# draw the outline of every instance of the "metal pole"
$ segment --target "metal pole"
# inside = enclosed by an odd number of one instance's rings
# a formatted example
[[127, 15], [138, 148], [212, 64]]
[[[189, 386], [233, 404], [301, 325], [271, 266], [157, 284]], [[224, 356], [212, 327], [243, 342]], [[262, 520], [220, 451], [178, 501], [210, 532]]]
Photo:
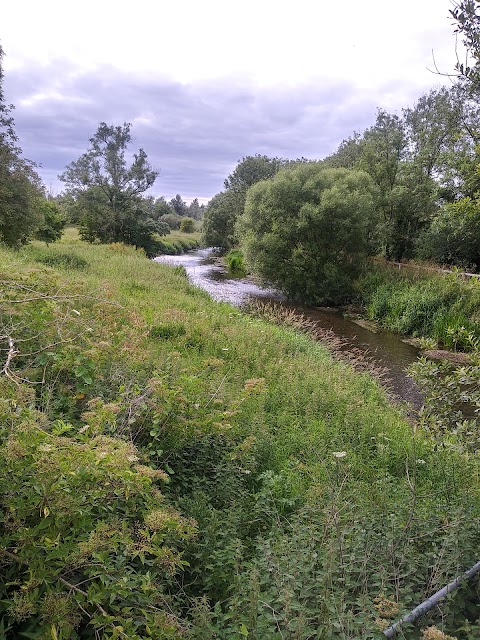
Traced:
[[469, 569], [415, 608], [408, 614], [403, 617], [387, 629], [382, 632], [388, 638], [394, 638], [402, 624], [413, 622], [433, 608], [441, 599], [461, 586], [462, 582], [471, 578], [480, 572], [480, 561]]

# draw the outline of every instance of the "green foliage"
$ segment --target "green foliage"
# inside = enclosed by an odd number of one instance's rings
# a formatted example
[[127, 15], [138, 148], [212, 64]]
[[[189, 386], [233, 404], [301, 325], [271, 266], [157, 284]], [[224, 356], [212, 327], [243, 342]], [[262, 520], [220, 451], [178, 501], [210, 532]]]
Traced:
[[207, 246], [211, 246], [227, 251], [237, 246], [236, 227], [237, 220], [244, 210], [247, 191], [250, 187], [260, 181], [273, 178], [285, 162], [278, 158], [272, 158], [257, 154], [253, 156], [248, 156], [243, 158], [232, 173], [224, 180], [225, 191], [214, 196], [205, 209], [203, 225], [203, 243]]
[[[362, 136], [356, 134], [342, 143], [338, 151], [325, 161], [329, 166], [350, 168], [365, 171], [369, 174], [377, 187], [375, 202], [375, 206], [381, 217], [379, 233], [382, 244], [382, 251], [387, 257], [397, 259], [413, 256], [415, 237], [419, 230], [426, 225], [435, 208], [435, 184], [431, 176], [436, 159], [434, 151], [438, 154], [440, 145], [431, 132], [433, 128], [430, 121], [438, 115], [434, 108], [425, 109], [425, 98], [413, 110], [406, 110], [404, 119], [379, 109], [375, 125], [367, 129]], [[413, 153], [409, 152], [409, 146], [417, 145]], [[425, 130], [430, 131], [430, 139], [426, 137]]]
[[3, 50], [0, 45], [0, 241], [8, 246], [17, 248], [30, 240], [43, 221], [43, 215], [38, 206], [39, 198], [43, 195], [41, 181], [35, 170], [35, 164], [22, 157], [22, 151], [17, 145], [17, 139], [14, 129], [14, 122], [11, 115], [12, 106], [5, 103], [3, 91], [3, 70], [2, 66]]
[[[473, 563], [479, 540], [478, 460], [468, 448], [442, 447], [430, 430], [412, 428], [368, 375], [354, 373], [347, 365], [333, 361], [324, 346], [290, 328], [276, 326], [214, 302], [188, 282], [182, 269], [171, 269], [122, 244], [85, 245], [69, 232], [65, 238], [41, 253], [78, 255], [89, 263], [80, 274], [58, 260], [55, 270], [42, 268], [34, 259], [41, 250], [33, 245], [18, 252], [0, 251], [1, 270], [0, 345], [3, 371], [0, 381], [0, 491], [3, 509], [0, 521], [1, 613], [6, 637], [111, 638], [288, 638], [367, 638]], [[474, 640], [478, 623], [473, 582], [426, 620], [465, 640]]]
[[232, 249], [225, 257], [225, 259], [229, 273], [233, 275], [239, 276], [243, 276], [247, 274], [247, 270], [245, 264], [242, 252], [238, 249]]
[[227, 250], [233, 247], [237, 244], [235, 225], [238, 218], [242, 213], [245, 200], [244, 194], [231, 190], [216, 194], [208, 204], [205, 211], [203, 223], [203, 228], [202, 243], [207, 246], [215, 247]]
[[446, 204], [433, 221], [431, 225], [418, 240], [418, 253], [421, 258], [433, 260], [441, 264], [453, 264], [458, 266], [480, 270], [480, 199], [467, 197], [453, 203]]
[[134, 161], [128, 166], [125, 156], [127, 148], [131, 141], [130, 124], [125, 123], [121, 126], [109, 126], [102, 122], [97, 131], [90, 140], [91, 148], [77, 160], [69, 164], [59, 179], [67, 184], [68, 193], [75, 198], [76, 206], [80, 211], [81, 231], [82, 238], [90, 242], [98, 240], [105, 243], [122, 242], [143, 248], [150, 257], [158, 253], [158, 244], [153, 234], [166, 235], [169, 231], [166, 224], [158, 222], [158, 217], [152, 216], [147, 203], [143, 202], [140, 197], [154, 182], [158, 174], [149, 164], [143, 148], [134, 155]]
[[35, 260], [48, 266], [55, 267], [60, 267], [68, 269], [73, 269], [80, 270], [84, 269], [88, 266], [88, 262], [84, 258], [73, 252], [54, 253], [54, 254], [47, 251], [35, 250], [32, 254]]
[[184, 202], [179, 194], [175, 194], [177, 195], [173, 198], [172, 198], [168, 204], [171, 210], [172, 210], [179, 216], [184, 216], [188, 215], [188, 208], [185, 202]]
[[424, 404], [420, 416], [419, 424], [435, 438], [440, 446], [462, 451], [478, 452], [480, 441], [478, 426], [478, 414], [480, 410], [480, 356], [476, 340], [476, 352], [472, 354], [469, 361], [463, 365], [455, 364], [447, 361], [437, 362], [422, 358], [410, 368], [410, 373], [425, 394]]
[[167, 223], [171, 230], [176, 230], [180, 228], [181, 220], [182, 222], [182, 217], [181, 217], [176, 214], [172, 213], [168, 213], [166, 214], [162, 214], [159, 220], [163, 222]]
[[47, 245], [60, 239], [66, 224], [65, 218], [60, 208], [55, 202], [42, 198], [37, 202], [37, 206], [42, 215], [42, 223], [36, 231], [35, 234], [35, 238], [46, 243]]
[[354, 279], [358, 276], [364, 259], [370, 248], [370, 240], [376, 221], [374, 206], [375, 187], [366, 173], [340, 169], [328, 169], [318, 163], [310, 163], [280, 172], [272, 181], [259, 183], [249, 190], [244, 215], [239, 219], [238, 230], [246, 262], [252, 272], [279, 288], [292, 298], [319, 304], [344, 302], [352, 295]]
[[179, 231], [172, 231], [171, 235], [157, 240], [158, 254], [175, 255], [180, 255], [185, 253], [190, 250], [198, 248], [200, 245], [200, 234], [185, 234]]
[[266, 180], [274, 177], [285, 162], [277, 157], [271, 158], [264, 155], [256, 154], [253, 156], [247, 156], [238, 161], [238, 164], [233, 172], [225, 179], [224, 183], [225, 189], [245, 194], [248, 189], [259, 181]]
[[180, 231], [184, 233], [193, 233], [195, 230], [195, 221], [191, 218], [186, 217], [188, 218], [183, 218], [180, 225]]
[[474, 340], [480, 338], [480, 289], [476, 280], [462, 281], [460, 277], [454, 274], [447, 276], [442, 275], [425, 277], [403, 277], [380, 268], [367, 274], [356, 283], [369, 317], [389, 329], [403, 334], [431, 338], [447, 347], [470, 350]]
[[[106, 436], [75, 438], [64, 434], [73, 431], [72, 425], [62, 424], [62, 435], [55, 435], [55, 423], [51, 429], [33, 412], [18, 406], [11, 414], [19, 426], [2, 442], [0, 482], [0, 490], [4, 512], [0, 553], [6, 580], [1, 589], [3, 621], [12, 637], [30, 633], [32, 638], [44, 638], [48, 632], [59, 638], [94, 637], [103, 630], [105, 637], [115, 637], [115, 630], [121, 630], [131, 638], [142, 638], [158, 633], [158, 637], [180, 637], [181, 626], [158, 604], [160, 595], [174, 572], [183, 565], [177, 547], [194, 533], [194, 524], [184, 519], [163, 501], [154, 480], [165, 476], [151, 467], [142, 467], [138, 453], [131, 444]], [[12, 405], [13, 397], [6, 394], [6, 398]], [[171, 635], [160, 636], [165, 633], [171, 627]]]

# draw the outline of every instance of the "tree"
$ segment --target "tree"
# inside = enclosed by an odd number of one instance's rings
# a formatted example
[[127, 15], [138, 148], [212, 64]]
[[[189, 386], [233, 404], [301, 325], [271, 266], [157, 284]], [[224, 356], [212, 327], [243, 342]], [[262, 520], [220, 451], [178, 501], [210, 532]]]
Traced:
[[233, 172], [225, 179], [224, 183], [225, 189], [243, 193], [245, 194], [248, 188], [261, 180], [272, 178], [284, 164], [283, 160], [277, 157], [271, 158], [265, 155], [256, 154], [253, 156], [247, 156], [238, 161], [238, 164]]
[[199, 220], [203, 217], [204, 209], [203, 205], [199, 204], [198, 198], [195, 198], [190, 204], [188, 208], [188, 215], [195, 220]]
[[320, 163], [314, 162], [279, 172], [273, 180], [260, 182], [249, 189], [244, 214], [239, 218], [237, 229], [247, 265], [251, 271], [282, 290], [291, 298], [316, 304], [337, 304], [348, 300], [352, 293], [354, 280], [359, 274], [364, 258], [371, 250], [372, 233], [377, 222], [375, 210], [375, 187], [371, 178], [364, 172], [341, 169], [326, 168]]
[[203, 241], [210, 246], [214, 246], [226, 251], [234, 247], [237, 243], [235, 228], [236, 221], [243, 212], [248, 188], [258, 182], [272, 178], [286, 161], [276, 158], [269, 158], [268, 156], [256, 154], [257, 155], [244, 157], [229, 176], [224, 180], [225, 191], [218, 194], [209, 202], [205, 210], [203, 225]]
[[17, 138], [14, 128], [14, 122], [11, 113], [13, 106], [6, 104], [3, 91], [3, 71], [2, 67], [3, 51], [0, 45], [0, 240], [9, 246], [16, 247], [28, 242], [42, 222], [42, 214], [36, 206], [38, 199], [42, 194], [43, 190], [40, 179], [34, 169], [35, 165], [22, 157], [22, 151], [17, 145]]
[[166, 215], [176, 215], [175, 211], [166, 201], [164, 197], [160, 197], [155, 200], [154, 207], [155, 216], [160, 218]]
[[329, 166], [363, 170], [371, 176], [377, 187], [376, 207], [381, 215], [380, 234], [382, 241], [382, 251], [389, 258], [399, 259], [413, 256], [415, 238], [421, 228], [426, 225], [436, 207], [435, 197], [436, 189], [432, 176], [433, 164], [425, 171], [419, 155], [414, 153], [415, 144], [411, 142], [405, 120], [396, 115], [389, 114], [385, 111], [379, 109], [375, 125], [366, 130], [362, 135], [356, 134], [342, 143], [337, 152], [324, 161]]
[[155, 250], [155, 241], [151, 234], [162, 233], [162, 227], [149, 212], [148, 203], [142, 203], [141, 195], [152, 186], [159, 173], [149, 165], [145, 151], [141, 148], [133, 157], [133, 161], [128, 165], [126, 158], [127, 147], [131, 143], [130, 124], [126, 123], [120, 126], [109, 126], [102, 121], [94, 135], [90, 140], [91, 146], [79, 159], [69, 164], [64, 172], [58, 177], [66, 183], [68, 192], [74, 196], [82, 210], [81, 223], [83, 237], [89, 241], [114, 242], [123, 242], [144, 248], [149, 254]]
[[480, 198], [474, 198], [467, 197], [453, 203], [447, 203], [433, 221], [431, 225], [418, 239], [418, 253], [421, 258], [432, 259], [441, 264], [453, 264], [465, 268], [473, 268], [480, 272]]
[[237, 243], [235, 228], [236, 221], [243, 211], [245, 199], [245, 194], [229, 190], [216, 194], [208, 204], [205, 211], [203, 222], [203, 233], [202, 242], [208, 246], [216, 247], [225, 251], [234, 247]]
[[458, 61], [455, 68], [460, 77], [466, 80], [479, 88], [480, 84], [480, 12], [479, 14], [480, 4], [479, 0], [462, 0], [459, 2], [453, 2], [453, 9], [449, 11], [456, 24], [456, 28], [454, 32], [460, 34], [463, 39], [467, 52], [465, 63]]
[[39, 240], [44, 241], [47, 245], [60, 239], [66, 224], [65, 218], [60, 208], [55, 202], [42, 198], [40, 198], [37, 206], [42, 214], [43, 220], [39, 227], [35, 233], [35, 238]]
[[169, 205], [179, 216], [184, 216], [188, 215], [188, 208], [185, 202], [181, 198], [180, 194], [176, 194], [176, 196], [170, 200]]

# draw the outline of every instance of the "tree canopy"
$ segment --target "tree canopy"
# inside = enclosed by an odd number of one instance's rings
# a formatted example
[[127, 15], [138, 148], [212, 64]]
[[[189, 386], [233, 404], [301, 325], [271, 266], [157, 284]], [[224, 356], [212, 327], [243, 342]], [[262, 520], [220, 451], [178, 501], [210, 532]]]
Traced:
[[359, 273], [364, 258], [372, 249], [371, 242], [376, 223], [375, 202], [376, 191], [373, 181], [365, 172], [342, 169], [327, 168], [321, 163], [309, 163], [281, 171], [270, 181], [262, 181], [249, 189], [244, 213], [238, 220], [238, 233], [247, 264], [253, 272], [280, 289], [293, 299], [319, 304], [344, 302], [351, 295], [353, 281]]
[[82, 237], [88, 241], [121, 242], [144, 248], [148, 255], [153, 255], [158, 247], [153, 234], [163, 235], [167, 232], [165, 224], [160, 222], [141, 198], [142, 194], [152, 186], [159, 173], [150, 166], [144, 149], [133, 154], [133, 160], [129, 163], [126, 157], [127, 149], [132, 140], [130, 132], [131, 126], [128, 122], [120, 126], [110, 126], [102, 122], [90, 141], [90, 148], [77, 160], [69, 164], [64, 172], [60, 175], [60, 179], [66, 183], [68, 192], [73, 195], [81, 211], [80, 221]]
[[0, 45], [0, 240], [9, 246], [17, 247], [29, 241], [40, 226], [47, 224], [39, 204], [43, 196], [43, 186], [33, 163], [23, 157], [14, 128], [14, 121], [11, 114], [13, 106], [6, 103], [3, 91], [3, 71], [2, 67], [3, 51]]

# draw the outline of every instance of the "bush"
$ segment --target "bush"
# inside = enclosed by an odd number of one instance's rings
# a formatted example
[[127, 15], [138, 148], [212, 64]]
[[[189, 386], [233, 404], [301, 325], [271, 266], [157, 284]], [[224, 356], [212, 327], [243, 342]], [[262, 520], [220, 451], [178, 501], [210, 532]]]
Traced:
[[238, 249], [234, 249], [229, 252], [225, 257], [228, 269], [231, 274], [238, 276], [243, 276], [247, 274], [247, 270], [245, 265], [243, 256], [242, 252]]
[[180, 225], [180, 231], [184, 233], [193, 233], [195, 230], [195, 221], [191, 218], [183, 218]]
[[357, 282], [357, 288], [366, 307], [368, 317], [378, 322], [385, 327], [402, 334], [432, 338], [446, 347], [469, 350], [476, 338], [480, 338], [480, 288], [477, 280], [463, 281], [455, 274], [414, 278], [404, 277], [379, 268], [365, 276]]

